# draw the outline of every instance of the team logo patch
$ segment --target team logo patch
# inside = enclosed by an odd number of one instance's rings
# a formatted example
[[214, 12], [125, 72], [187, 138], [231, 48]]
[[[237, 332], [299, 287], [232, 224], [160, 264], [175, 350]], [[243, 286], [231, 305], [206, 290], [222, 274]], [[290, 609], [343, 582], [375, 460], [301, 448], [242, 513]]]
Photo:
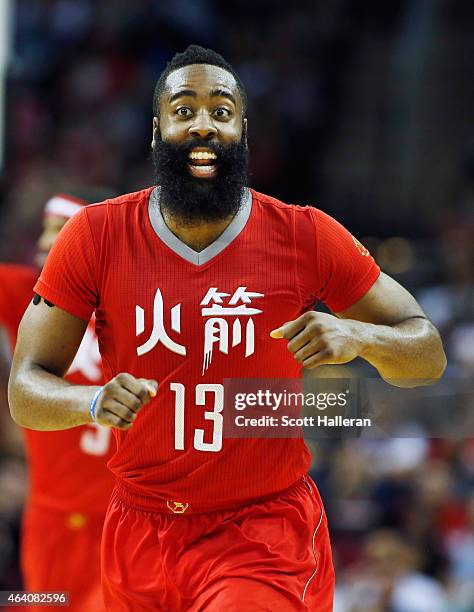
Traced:
[[352, 238], [360, 254], [365, 257], [370, 256], [370, 254], [367, 248], [363, 246], [364, 245], [353, 236], [352, 237]]
[[184, 514], [188, 508], [190, 504], [181, 502], [173, 501], [167, 501], [166, 504], [168, 508], [172, 513], [179, 514]]

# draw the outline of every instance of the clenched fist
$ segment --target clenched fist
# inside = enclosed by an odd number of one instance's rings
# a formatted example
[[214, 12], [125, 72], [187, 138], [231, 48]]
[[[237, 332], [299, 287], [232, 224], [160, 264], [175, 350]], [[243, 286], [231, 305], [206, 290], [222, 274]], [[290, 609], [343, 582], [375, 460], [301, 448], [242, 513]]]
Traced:
[[322, 364], [341, 364], [349, 362], [361, 355], [364, 347], [363, 337], [363, 328], [364, 324], [357, 321], [340, 319], [333, 315], [325, 313], [309, 311], [292, 321], [287, 322], [270, 334], [272, 338], [283, 338], [288, 340], [288, 350], [293, 353], [296, 360], [306, 368], [311, 369]]
[[98, 398], [95, 408], [95, 419], [97, 423], [104, 426], [127, 430], [131, 428], [139, 411], [151, 398], [156, 396], [158, 385], [156, 380], [138, 379], [127, 373], [120, 373], [106, 384], [103, 388]]

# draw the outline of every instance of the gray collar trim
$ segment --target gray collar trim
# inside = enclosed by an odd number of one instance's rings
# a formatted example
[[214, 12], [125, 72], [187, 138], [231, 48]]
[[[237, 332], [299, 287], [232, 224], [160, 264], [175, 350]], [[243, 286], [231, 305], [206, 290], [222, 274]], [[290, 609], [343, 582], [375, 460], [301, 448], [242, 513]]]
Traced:
[[222, 234], [212, 243], [201, 252], [197, 252], [181, 241], [178, 237], [173, 234], [164, 221], [159, 204], [159, 187], [155, 187], [152, 191], [149, 198], [148, 209], [149, 218], [152, 226], [158, 237], [172, 250], [184, 259], [196, 265], [202, 265], [208, 262], [226, 248], [239, 235], [246, 225], [251, 213], [252, 207], [252, 196], [249, 188], [244, 188], [241, 205], [240, 209]]

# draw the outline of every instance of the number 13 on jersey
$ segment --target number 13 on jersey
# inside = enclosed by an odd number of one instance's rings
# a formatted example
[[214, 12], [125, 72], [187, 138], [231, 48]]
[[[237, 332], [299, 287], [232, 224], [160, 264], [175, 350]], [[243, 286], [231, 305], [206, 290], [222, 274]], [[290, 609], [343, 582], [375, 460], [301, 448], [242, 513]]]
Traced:
[[[223, 423], [223, 417], [222, 413], [224, 406], [224, 389], [222, 384], [198, 384], [195, 389], [195, 402], [196, 406], [206, 406], [206, 401], [210, 395], [213, 402], [212, 410], [208, 410], [204, 411], [204, 419], [213, 422], [212, 442], [204, 442], [204, 437], [205, 431], [202, 429], [195, 429], [194, 434], [194, 448], [201, 451], [214, 452], [220, 451], [222, 447]], [[175, 450], [184, 450], [185, 418], [185, 396], [186, 392], [184, 384], [179, 383], [170, 383], [170, 390], [175, 393]]]

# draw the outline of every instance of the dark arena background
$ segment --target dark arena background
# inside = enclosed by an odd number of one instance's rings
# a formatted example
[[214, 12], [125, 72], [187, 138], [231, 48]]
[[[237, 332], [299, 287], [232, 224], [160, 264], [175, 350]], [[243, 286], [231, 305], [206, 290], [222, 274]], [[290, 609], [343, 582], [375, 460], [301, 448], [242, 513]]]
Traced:
[[[225, 4], [216, 0], [178, 0], [169, 3], [150, 0], [2, 0], [0, 18], [1, 137], [0, 228], [0, 262], [32, 263], [45, 201], [54, 193], [100, 186], [123, 194], [153, 183], [150, 149], [152, 117], [151, 101], [156, 78], [174, 53], [193, 43], [216, 49], [237, 69], [248, 91], [252, 186], [287, 202], [314, 205], [331, 214], [352, 231], [373, 254], [382, 269], [408, 287], [442, 333], [449, 362], [445, 377], [472, 381], [474, 373], [474, 98], [472, 71], [474, 52], [474, 3], [469, 0], [313, 0], [292, 2], [251, 0]], [[337, 578], [335, 612], [473, 612], [474, 604], [474, 428], [471, 416], [462, 435], [433, 435], [419, 423], [407, 423], [399, 433], [374, 440], [354, 437], [309, 442], [314, 453], [312, 472], [327, 507]], [[0, 590], [22, 589], [18, 565], [20, 520], [27, 484], [21, 437], [9, 417], [5, 390], [2, 386], [0, 454]], [[320, 376], [350, 378], [375, 375], [364, 362], [327, 368]], [[446, 397], [443, 410], [456, 415], [460, 397]], [[473, 413], [472, 392], [466, 409]]]

